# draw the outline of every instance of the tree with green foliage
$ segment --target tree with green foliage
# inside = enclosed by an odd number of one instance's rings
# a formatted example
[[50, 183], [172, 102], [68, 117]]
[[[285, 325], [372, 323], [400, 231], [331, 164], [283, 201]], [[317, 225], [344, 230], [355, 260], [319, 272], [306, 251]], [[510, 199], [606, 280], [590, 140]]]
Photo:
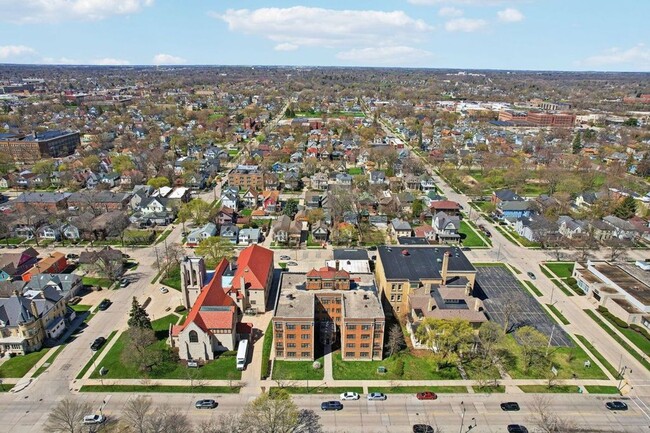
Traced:
[[289, 394], [283, 391], [278, 391], [271, 396], [269, 393], [264, 393], [251, 402], [244, 408], [242, 417], [240, 421], [245, 426], [244, 431], [253, 431], [259, 433], [291, 433], [295, 431], [299, 421], [299, 411]]
[[581, 136], [581, 132], [577, 132], [573, 140], [572, 144], [572, 148], [573, 154], [578, 154], [582, 148]]
[[151, 321], [145, 309], [141, 305], [138, 301], [135, 295], [132, 300], [132, 305], [131, 310], [129, 314], [128, 325], [131, 328], [135, 328], [152, 329]]
[[632, 196], [626, 196], [615, 208], [613, 212], [615, 216], [626, 220], [631, 218], [635, 215], [637, 207], [635, 200]]
[[55, 165], [53, 160], [48, 159], [38, 161], [34, 164], [32, 168], [32, 172], [38, 174], [43, 174], [48, 176], [52, 174], [55, 170]]
[[626, 120], [623, 123], [624, 126], [628, 126], [635, 127], [639, 126], [639, 120], [633, 117], [631, 117]]
[[111, 161], [114, 171], [121, 174], [126, 171], [134, 169], [135, 165], [131, 159], [128, 155], [116, 155], [111, 157]]
[[428, 347], [434, 352], [439, 355], [441, 359], [449, 363], [455, 362], [469, 352], [474, 341], [474, 332], [468, 321], [459, 319], [446, 320], [431, 318], [425, 318], [417, 329], [415, 336], [418, 341]]
[[196, 225], [202, 225], [208, 222], [212, 214], [212, 208], [211, 204], [202, 199], [197, 198], [181, 205], [179, 210], [178, 217], [183, 221], [192, 219]]
[[235, 255], [234, 245], [228, 240], [219, 236], [213, 236], [215, 237], [210, 237], [201, 241], [196, 248], [196, 254], [205, 258], [207, 267], [214, 267], [224, 258], [231, 260]]
[[298, 211], [298, 201], [294, 199], [288, 199], [283, 209], [283, 214], [289, 216], [291, 219], [295, 216]]
[[160, 176], [162, 177], [155, 177], [148, 180], [147, 185], [152, 187], [156, 189], [158, 189], [162, 187], [166, 187], [170, 186], [170, 182], [168, 178], [164, 177]]
[[412, 211], [412, 218], [416, 219], [420, 217], [420, 216], [424, 210], [424, 205], [423, 200], [419, 199], [415, 199], [411, 207]]
[[545, 351], [548, 345], [548, 337], [533, 327], [531, 326], [523, 326], [516, 331], [515, 335], [521, 349], [521, 352], [524, 369], [526, 372], [532, 367], [546, 361], [546, 355]]

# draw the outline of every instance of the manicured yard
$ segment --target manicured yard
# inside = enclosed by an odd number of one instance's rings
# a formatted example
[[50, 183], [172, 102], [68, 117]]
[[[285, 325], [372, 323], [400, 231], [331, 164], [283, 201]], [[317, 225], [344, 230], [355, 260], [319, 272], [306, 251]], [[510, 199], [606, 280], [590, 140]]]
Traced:
[[386, 387], [368, 387], [368, 393], [379, 392], [386, 394], [415, 394], [419, 392], [431, 391], [437, 394], [454, 393], [468, 393], [467, 387], [463, 386], [392, 386]]
[[546, 276], [551, 279], [555, 278], [546, 267], [542, 264], [539, 265], [539, 266], [542, 273]]
[[264, 334], [263, 345], [262, 359], [261, 376], [262, 379], [266, 379], [269, 375], [270, 361], [270, 356], [272, 348], [273, 336], [272, 322], [270, 322]]
[[160, 281], [160, 283], [167, 286], [179, 291], [181, 290], [181, 280], [180, 265], [170, 270], [169, 275], [165, 278]]
[[192, 387], [188, 386], [152, 385], [148, 386], [142, 385], [86, 385], [81, 387], [80, 392], [101, 392], [99, 393], [114, 392], [145, 393], [175, 393], [216, 394], [239, 393], [241, 387], [217, 386], [200, 386]]
[[313, 369], [313, 361], [294, 361], [274, 360], [273, 365], [272, 380], [322, 380], [324, 376], [324, 362], [322, 357], [316, 361], [320, 361], [321, 369]]
[[92, 305], [77, 304], [75, 305], [71, 305], [70, 307], [77, 313], [82, 313], [90, 310], [91, 308], [92, 310]]
[[166, 230], [157, 238], [155, 243], [158, 244], [162, 242], [171, 234], [172, 230], [170, 229], [168, 230]]
[[545, 265], [556, 277], [561, 278], [566, 278], [571, 277], [574, 265], [574, 262], [546, 262]]
[[[335, 380], [391, 380], [395, 379], [410, 380], [445, 379], [459, 379], [460, 375], [456, 367], [452, 365], [436, 371], [436, 364], [432, 361], [432, 357], [426, 354], [419, 356], [406, 353], [387, 358], [381, 361], [343, 361], [339, 350], [332, 355], [333, 369], [333, 376]], [[377, 368], [381, 366], [386, 367], [387, 373], [378, 373]], [[403, 374], [399, 376], [399, 363], [400, 359], [403, 363]]]
[[187, 379], [191, 375], [196, 379], [223, 379], [240, 380], [241, 372], [236, 369], [236, 357], [234, 352], [228, 352], [198, 369], [189, 369], [181, 363], [173, 360], [171, 356], [171, 351], [166, 342], [168, 335], [169, 325], [177, 323], [178, 317], [174, 315], [169, 315], [153, 322], [153, 327], [156, 332], [157, 341], [153, 346], [162, 351], [164, 355], [162, 363], [146, 374], [124, 363], [122, 359], [122, 353], [125, 349], [127, 338], [125, 333], [121, 334], [118, 339], [91, 375], [91, 378], [99, 378], [99, 369], [104, 366], [109, 372], [102, 378], [109, 379], [121, 378], [130, 379], [137, 379], [147, 377], [151, 379]]
[[483, 247], [487, 245], [477, 234], [469, 225], [466, 221], [461, 221], [459, 232], [461, 237], [462, 245], [466, 247]]
[[645, 336], [631, 328], [625, 328], [618, 326], [616, 322], [610, 319], [610, 317], [599, 312], [602, 316], [629, 340], [643, 352], [643, 353], [650, 354], [650, 341]]
[[569, 325], [570, 323], [563, 314], [559, 311], [555, 305], [550, 304], [546, 304], [546, 305], [551, 311], [555, 317], [557, 317], [561, 323], [565, 325]]
[[487, 386], [483, 387], [475, 386], [472, 387], [475, 393], [505, 393], [505, 386], [501, 385], [497, 385], [496, 387], [494, 386]]
[[0, 365], [0, 374], [2, 378], [22, 378], [41, 358], [47, 354], [50, 349], [46, 348], [36, 352], [29, 353], [25, 355], [19, 355], [7, 360]]
[[363, 169], [359, 167], [352, 167], [347, 170], [347, 173], [352, 176], [359, 175], [363, 174]]
[[524, 285], [528, 287], [533, 294], [539, 297], [543, 296], [543, 293], [531, 282], [526, 280], [522, 282], [524, 283]]
[[618, 372], [596, 349], [584, 336], [576, 334], [573, 334], [601, 363], [608, 370], [612, 376], [617, 377]]
[[106, 288], [110, 287], [113, 283], [109, 279], [105, 278], [103, 278], [83, 277], [82, 280], [82, 284], [86, 286], [96, 286]]
[[47, 359], [43, 365], [37, 369], [38, 370], [34, 373], [32, 377], [36, 377], [40, 376], [43, 372], [49, 368], [49, 364], [51, 365], [59, 354], [63, 349], [66, 345], [59, 345], [55, 350]]
[[574, 296], [574, 293], [569, 290], [563, 283], [562, 285], [562, 281], [554, 278], [550, 280], [554, 285], [560, 289], [566, 296], [570, 297]]
[[557, 385], [550, 387], [546, 385], [519, 385], [518, 387], [525, 393], [579, 393], [579, 387], [574, 385]]
[[270, 387], [269, 393], [272, 395], [276, 394], [281, 391], [291, 394], [311, 394], [334, 395], [338, 395], [344, 392], [355, 392], [359, 394], [363, 394], [363, 387], [337, 387], [312, 386], [308, 387]]
[[244, 209], [240, 211], [240, 214], [243, 216], [250, 216], [252, 213], [252, 209]]
[[[578, 379], [607, 379], [606, 375], [591, 359], [583, 349], [576, 345], [573, 347], [551, 347], [549, 354], [550, 363], [537, 367], [530, 367], [526, 372], [522, 361], [521, 348], [514, 338], [513, 334], [509, 334], [504, 343], [508, 350], [511, 354], [511, 358], [504, 358], [503, 365], [513, 379], [542, 378], [546, 378], [551, 368], [551, 364], [556, 367], [558, 372], [557, 379], [570, 379], [575, 374]], [[592, 361], [589, 368], [584, 368], [584, 360]]]
[[641, 363], [646, 369], [650, 370], [650, 363], [647, 361], [635, 350], [613, 330], [605, 324], [599, 316], [593, 311], [589, 309], [585, 309], [584, 311], [616, 341], [627, 351]]
[[586, 385], [585, 388], [589, 394], [621, 394], [616, 386], [604, 386], [590, 385]]

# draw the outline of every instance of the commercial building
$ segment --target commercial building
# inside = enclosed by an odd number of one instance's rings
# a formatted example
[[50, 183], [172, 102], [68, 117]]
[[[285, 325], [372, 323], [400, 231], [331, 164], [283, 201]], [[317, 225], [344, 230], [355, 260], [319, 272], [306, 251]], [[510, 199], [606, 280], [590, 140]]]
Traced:
[[628, 263], [613, 263], [602, 261], [588, 261], [584, 263], [576, 262], [572, 275], [576, 280], [578, 286], [589, 298], [593, 298], [602, 306], [606, 307], [610, 313], [629, 324], [636, 324], [650, 329], [650, 262], [638, 261], [634, 264]]
[[342, 360], [381, 360], [383, 356], [385, 317], [377, 292], [373, 276], [369, 274], [350, 274], [344, 270], [328, 267], [313, 269], [307, 273], [283, 273], [273, 319], [273, 346], [276, 359], [289, 360], [314, 360], [336, 343], [340, 342]]
[[265, 190], [265, 173], [256, 165], [239, 165], [228, 174], [228, 185], [231, 187], [239, 187], [240, 189], [247, 190], [250, 188], [260, 191]]
[[72, 155], [80, 144], [80, 136], [78, 132], [52, 130], [43, 132], [34, 132], [30, 135], [6, 133], [0, 134], [0, 152], [10, 156], [15, 162], [26, 163], [33, 163], [46, 158], [59, 158]]
[[569, 113], [549, 113], [536, 111], [524, 112], [509, 110], [504, 110], [499, 112], [498, 121], [511, 122], [518, 126], [551, 127], [571, 127], [575, 124], [576, 118], [575, 114]]

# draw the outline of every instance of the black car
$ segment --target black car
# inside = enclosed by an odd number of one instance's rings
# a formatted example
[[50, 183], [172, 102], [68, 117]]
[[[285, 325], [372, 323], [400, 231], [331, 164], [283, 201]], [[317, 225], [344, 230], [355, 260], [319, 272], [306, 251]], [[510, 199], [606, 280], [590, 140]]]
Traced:
[[507, 429], [508, 433], [528, 433], [528, 432], [527, 428], [522, 425], [515, 424], [511, 424], [507, 426]]
[[434, 433], [434, 430], [432, 426], [425, 424], [416, 424], [414, 425], [413, 426], [413, 433]]
[[337, 401], [327, 401], [321, 403], [321, 410], [325, 411], [334, 410], [338, 411], [343, 409], [343, 405], [341, 402]]
[[607, 409], [612, 410], [627, 410], [628, 408], [627, 404], [621, 401], [611, 401], [606, 403], [606, 405]]
[[211, 399], [204, 399], [196, 401], [195, 406], [198, 409], [202, 409], [204, 408], [208, 409], [212, 409], [217, 407], [217, 403], [215, 400]]
[[106, 340], [104, 337], [97, 337], [99, 338], [95, 339], [91, 346], [91, 350], [96, 351], [100, 349], [102, 347]]
[[98, 310], [103, 311], [105, 311], [111, 305], [111, 301], [107, 299], [103, 299], [98, 306]]
[[520, 409], [518, 403], [514, 402], [504, 402], [506, 403], [501, 403], [501, 405], [500, 406], [503, 411], [519, 411]]
[[66, 255], [66, 258], [71, 259], [78, 259], [79, 257], [79, 255], [72, 253], [70, 253]]

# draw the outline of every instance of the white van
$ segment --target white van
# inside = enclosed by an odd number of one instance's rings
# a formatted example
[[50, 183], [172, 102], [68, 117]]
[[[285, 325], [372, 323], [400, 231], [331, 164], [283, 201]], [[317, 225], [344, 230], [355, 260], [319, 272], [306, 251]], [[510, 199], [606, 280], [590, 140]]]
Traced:
[[100, 424], [104, 422], [106, 418], [103, 415], [99, 414], [95, 414], [91, 415], [88, 415], [84, 416], [83, 420], [83, 424]]
[[237, 356], [237, 360], [236, 366], [238, 370], [244, 370], [246, 365], [248, 355], [248, 351], [249, 341], [245, 339], [240, 342], [238, 348]]

